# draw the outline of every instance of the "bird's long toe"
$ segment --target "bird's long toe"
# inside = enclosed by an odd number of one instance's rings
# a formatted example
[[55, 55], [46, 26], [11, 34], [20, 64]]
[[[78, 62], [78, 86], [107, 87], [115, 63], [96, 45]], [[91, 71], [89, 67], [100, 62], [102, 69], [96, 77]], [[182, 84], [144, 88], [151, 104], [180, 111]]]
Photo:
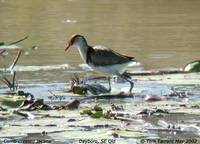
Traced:
[[131, 93], [134, 86], [134, 84], [130, 79], [129, 83], [130, 81], [130, 88], [129, 92]]

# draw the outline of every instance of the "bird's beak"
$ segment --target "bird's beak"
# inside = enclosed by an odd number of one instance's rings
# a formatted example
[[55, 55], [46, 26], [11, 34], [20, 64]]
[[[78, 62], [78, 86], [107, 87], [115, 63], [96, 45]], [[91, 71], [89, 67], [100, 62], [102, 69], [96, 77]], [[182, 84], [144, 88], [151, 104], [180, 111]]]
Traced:
[[65, 51], [67, 51], [71, 45], [71, 43], [67, 43], [67, 45], [65, 49]]

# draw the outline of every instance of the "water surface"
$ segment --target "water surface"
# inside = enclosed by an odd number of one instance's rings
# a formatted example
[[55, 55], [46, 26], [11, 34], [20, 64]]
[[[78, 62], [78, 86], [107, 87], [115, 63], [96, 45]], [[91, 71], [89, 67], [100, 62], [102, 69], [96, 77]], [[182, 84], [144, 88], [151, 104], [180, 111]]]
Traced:
[[[88, 43], [92, 45], [99, 44], [103, 45], [122, 53], [135, 57], [143, 64], [145, 68], [182, 67], [187, 63], [194, 60], [199, 59], [200, 49], [200, 43], [199, 39], [200, 35], [200, 19], [199, 15], [200, 11], [199, 7], [200, 1], [196, 0], [191, 1], [185, 0], [168, 1], [162, 0], [146, 0], [128, 0], [124, 1], [116, 0], [103, 0], [99, 1], [95, 0], [62, 0], [58, 1], [40, 0], [0, 0], [0, 16], [1, 20], [0, 27], [0, 41], [9, 42], [16, 40], [29, 34], [29, 39], [19, 44], [26, 50], [29, 51], [29, 54], [20, 58], [19, 65], [37, 65], [60, 64], [67, 63], [74, 66], [83, 63], [76, 49], [70, 49], [67, 54], [63, 51], [66, 45], [66, 41], [72, 34], [77, 33], [84, 35], [88, 39]], [[11, 54], [5, 58], [0, 57], [0, 66], [4, 67], [11, 63], [14, 54]], [[34, 45], [38, 46], [38, 50], [34, 51], [30, 49]]]

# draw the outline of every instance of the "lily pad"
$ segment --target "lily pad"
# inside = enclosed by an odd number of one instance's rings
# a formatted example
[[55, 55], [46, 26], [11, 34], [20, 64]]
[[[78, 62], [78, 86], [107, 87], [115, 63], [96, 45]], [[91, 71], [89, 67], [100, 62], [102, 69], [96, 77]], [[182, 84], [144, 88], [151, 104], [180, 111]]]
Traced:
[[137, 131], [126, 129], [116, 129], [118, 130], [113, 130], [112, 133], [112, 135], [119, 135], [117, 137], [132, 138], [137, 138], [146, 137], [147, 135], [145, 132], [141, 131]]
[[53, 134], [49, 136], [55, 137], [59, 137], [61, 135], [62, 135], [62, 139], [63, 139], [67, 140], [72, 138], [75, 139], [92, 139], [98, 142], [98, 140], [99, 142], [101, 138], [109, 138], [111, 137], [107, 134], [107, 130], [105, 129], [97, 129], [99, 130], [87, 131], [76, 131], [70, 130], [72, 131], [66, 131], [62, 133], [58, 134], [60, 135], [56, 134]]
[[11, 95], [1, 95], [0, 98], [0, 102], [2, 105], [14, 108], [16, 108], [20, 106], [26, 98], [22, 96], [17, 96], [13, 95], [15, 96]]
[[92, 119], [93, 118], [99, 118], [103, 116], [103, 111], [97, 111], [91, 114]]
[[200, 60], [195, 60], [197, 61], [194, 61], [188, 64], [184, 67], [184, 71], [193, 72], [200, 72]]

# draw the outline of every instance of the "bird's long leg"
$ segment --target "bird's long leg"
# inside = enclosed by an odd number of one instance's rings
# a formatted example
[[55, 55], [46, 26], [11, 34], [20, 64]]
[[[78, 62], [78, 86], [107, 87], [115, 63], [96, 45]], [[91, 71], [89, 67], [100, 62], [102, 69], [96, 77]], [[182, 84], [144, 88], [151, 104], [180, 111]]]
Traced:
[[134, 86], [134, 84], [131, 80], [129, 76], [125, 74], [121, 75], [122, 78], [130, 83], [130, 87], [129, 92], [131, 93]]
[[108, 77], [108, 81], [109, 87], [108, 91], [111, 92], [111, 80], [110, 79], [112, 78]]

